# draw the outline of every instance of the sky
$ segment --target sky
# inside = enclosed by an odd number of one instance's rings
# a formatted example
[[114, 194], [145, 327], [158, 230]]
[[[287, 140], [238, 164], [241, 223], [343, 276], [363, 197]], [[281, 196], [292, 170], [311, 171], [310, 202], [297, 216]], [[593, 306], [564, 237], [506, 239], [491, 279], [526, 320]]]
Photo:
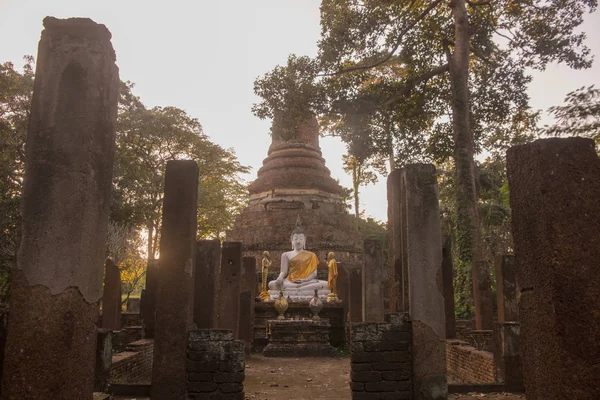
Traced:
[[[88, 17], [107, 26], [111, 32], [121, 79], [135, 82], [134, 93], [140, 97], [146, 106], [176, 106], [199, 120], [210, 139], [223, 147], [233, 149], [242, 164], [252, 166], [252, 173], [244, 177], [249, 181], [254, 180], [270, 145], [270, 120], [260, 120], [251, 113], [251, 105], [259, 100], [253, 93], [253, 81], [279, 64], [285, 64], [289, 54], [315, 56], [320, 33], [319, 16], [320, 0], [162, 0], [0, 0], [0, 62], [11, 61], [20, 68], [23, 55], [36, 55], [43, 17], [50, 15], [58, 18]], [[600, 59], [590, 70], [574, 71], [562, 65], [550, 65], [545, 72], [535, 72], [529, 91], [532, 108], [545, 110], [550, 106], [562, 104], [565, 95], [576, 88], [600, 83]], [[381, 177], [378, 183], [361, 189], [361, 203], [366, 215], [385, 221], [387, 217], [385, 178]], [[346, 147], [336, 138], [321, 138], [321, 149], [334, 178], [338, 178], [343, 186], [351, 187], [351, 178], [342, 170], [342, 156]], [[600, 12], [596, 12], [585, 19], [582, 30], [588, 34], [587, 43], [593, 54], [600, 55]], [[546, 114], [541, 122], [548, 124], [551, 120]]]

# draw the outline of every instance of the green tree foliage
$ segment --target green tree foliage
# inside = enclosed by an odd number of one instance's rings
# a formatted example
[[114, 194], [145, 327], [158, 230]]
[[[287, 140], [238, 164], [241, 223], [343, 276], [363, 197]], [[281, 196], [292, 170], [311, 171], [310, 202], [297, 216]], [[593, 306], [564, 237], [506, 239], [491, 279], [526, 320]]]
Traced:
[[[484, 257], [490, 266], [496, 256], [512, 253], [511, 216], [508, 198], [508, 185], [504, 157], [490, 157], [483, 162], [477, 165], [478, 177], [478, 207], [480, 216]], [[458, 236], [460, 232], [456, 227], [456, 199], [454, 195], [455, 176], [453, 170], [452, 160], [442, 164], [438, 168], [440, 207], [443, 234], [450, 237], [452, 241], [459, 240]], [[468, 319], [473, 317], [473, 308], [472, 279], [469, 265], [461, 260], [455, 247], [453, 254], [455, 301], [455, 310], [458, 318]]]
[[[544, 69], [549, 62], [562, 62], [573, 68], [588, 68], [591, 64], [590, 50], [584, 45], [585, 34], [575, 32], [584, 15], [597, 7], [597, 0], [502, 0], [498, 1], [472, 0], [433, 1], [411, 0], [323, 0], [321, 6], [321, 35], [318, 60], [321, 75], [307, 74], [314, 78], [315, 93], [326, 93], [326, 126], [345, 140], [369, 142], [367, 157], [378, 152], [402, 164], [399, 155], [407, 154], [413, 159], [453, 160], [455, 180], [456, 227], [460, 232], [455, 243], [461, 260], [467, 264], [478, 265], [481, 270], [472, 269], [483, 283], [475, 290], [485, 290], [487, 276], [478, 203], [475, 154], [483, 150], [499, 153], [511, 145], [528, 140], [538, 116], [530, 110], [526, 90], [530, 79], [525, 68]], [[272, 89], [257, 94], [278, 93], [278, 81], [271, 80]]]
[[600, 89], [597, 89], [593, 86], [580, 88], [567, 94], [564, 101], [566, 105], [550, 107], [549, 112], [555, 117], [556, 123], [550, 126], [546, 126], [543, 131], [548, 135], [559, 136], [581, 136], [593, 139], [596, 143], [597, 148], [600, 152]]
[[143, 247], [143, 239], [139, 232], [127, 225], [110, 221], [108, 226], [107, 243], [107, 255], [119, 269], [120, 274], [122, 294], [123, 294], [122, 304], [126, 303], [133, 293], [141, 293], [145, 283], [146, 267], [146, 259], [141, 251]]
[[355, 156], [350, 154], [345, 154], [343, 157], [343, 170], [351, 175], [353, 184], [352, 193], [355, 215], [358, 220], [361, 214], [360, 209], [360, 195], [359, 191], [361, 186], [365, 186], [372, 183], [376, 183], [378, 180], [377, 172], [386, 175], [385, 164], [381, 162], [377, 163], [376, 160], [362, 160]]
[[33, 58], [28, 56], [20, 73], [11, 62], [0, 63], [0, 302], [6, 301], [9, 290], [11, 268], [16, 261], [15, 256], [18, 239], [19, 207], [25, 159], [25, 146], [33, 85]]
[[151, 259], [156, 255], [163, 195], [164, 173], [167, 161], [179, 159], [194, 159], [199, 166], [198, 238], [214, 237], [218, 238], [223, 236], [226, 230], [231, 228], [235, 216], [246, 203], [246, 189], [238, 174], [249, 172], [248, 168], [240, 164], [232, 150], [227, 150], [211, 142], [203, 132], [199, 121], [177, 107], [155, 107], [149, 110], [131, 93], [132, 83], [122, 84], [121, 103], [118, 121], [117, 148], [115, 166], [115, 198], [113, 210], [113, 219], [123, 221], [138, 227], [145, 227], [148, 233], [148, 254]]
[[261, 97], [261, 101], [253, 105], [252, 110], [255, 115], [261, 119], [272, 118], [271, 133], [277, 138], [285, 140], [294, 139], [298, 132], [299, 125], [304, 121], [319, 113], [322, 109], [324, 98], [323, 88], [314, 84], [319, 71], [317, 63], [308, 57], [298, 57], [294, 55], [290, 55], [286, 66], [278, 66], [261, 78], [257, 79], [254, 83], [254, 92]]
[[[184, 111], [174, 107], [155, 107], [148, 110], [132, 91], [133, 84], [122, 81], [120, 89], [119, 111], [117, 125], [117, 140], [111, 209], [111, 221], [125, 227], [129, 233], [124, 243], [135, 243], [139, 247], [140, 231], [148, 228], [148, 255], [156, 254], [157, 234], [159, 230], [164, 180], [164, 169], [168, 160], [185, 158], [197, 160], [199, 168], [198, 238], [222, 237], [225, 231], [231, 227], [236, 213], [246, 204], [246, 187], [238, 175], [249, 171], [247, 167], [241, 165], [232, 150], [226, 150], [211, 142], [203, 132], [200, 123]], [[25, 160], [25, 146], [34, 74], [32, 57], [26, 57], [26, 63], [22, 72], [17, 71], [12, 63], [0, 64], [0, 285], [0, 300], [4, 299], [7, 292], [11, 269], [15, 262], [20, 201]], [[134, 290], [136, 285], [143, 276], [138, 252], [130, 251], [123, 261], [119, 263], [123, 271], [131, 276], [129, 289]]]

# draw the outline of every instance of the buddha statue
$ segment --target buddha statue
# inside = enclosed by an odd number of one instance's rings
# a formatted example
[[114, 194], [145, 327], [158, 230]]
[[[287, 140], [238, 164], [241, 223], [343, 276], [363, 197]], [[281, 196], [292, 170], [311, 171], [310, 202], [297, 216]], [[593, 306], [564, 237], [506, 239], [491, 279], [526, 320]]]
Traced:
[[317, 280], [317, 267], [319, 263], [318, 257], [312, 252], [305, 250], [306, 238], [298, 219], [296, 226], [291, 236], [291, 242], [293, 250], [283, 253], [281, 257], [281, 272], [276, 280], [269, 282], [269, 292], [271, 299], [277, 298], [279, 291], [283, 290], [284, 294], [294, 300], [307, 301], [314, 297], [314, 291], [317, 290], [319, 296], [325, 298], [329, 292], [327, 281]]

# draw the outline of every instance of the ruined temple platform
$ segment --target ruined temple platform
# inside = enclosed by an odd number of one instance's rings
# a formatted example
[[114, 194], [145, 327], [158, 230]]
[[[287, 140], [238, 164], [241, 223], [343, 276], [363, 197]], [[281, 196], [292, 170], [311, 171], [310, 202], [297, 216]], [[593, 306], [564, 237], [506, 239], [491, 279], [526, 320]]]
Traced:
[[329, 333], [330, 325], [327, 319], [319, 320], [267, 320], [270, 332], [270, 337], [268, 345], [264, 349], [262, 354], [266, 357], [326, 357], [333, 354], [333, 348], [329, 343]]
[[[324, 307], [319, 314], [320, 317], [329, 321], [328, 335], [329, 339], [329, 344], [335, 347], [342, 347], [345, 343], [345, 325], [346, 317], [344, 311], [344, 305], [342, 301], [334, 303], [324, 303]], [[262, 352], [265, 347], [268, 344], [267, 333], [268, 320], [276, 320], [278, 314], [274, 307], [274, 302], [261, 302], [255, 303], [254, 332], [254, 337], [252, 346], [253, 352]], [[306, 320], [311, 319], [312, 313], [308, 306], [308, 302], [291, 302], [285, 314], [287, 319], [298, 317], [301, 321], [302, 317]]]

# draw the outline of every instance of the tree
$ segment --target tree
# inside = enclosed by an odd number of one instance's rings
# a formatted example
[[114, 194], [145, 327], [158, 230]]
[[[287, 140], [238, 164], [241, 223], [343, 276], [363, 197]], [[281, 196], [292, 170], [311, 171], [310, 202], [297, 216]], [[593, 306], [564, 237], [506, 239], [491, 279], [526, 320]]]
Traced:
[[[508, 184], [504, 157], [489, 157], [483, 162], [477, 164], [478, 178], [477, 184], [478, 204], [482, 235], [483, 253], [490, 266], [497, 255], [512, 254], [511, 213], [508, 198]], [[438, 166], [439, 196], [443, 235], [450, 237], [452, 241], [457, 241], [459, 232], [456, 228], [456, 197], [454, 196], [455, 176], [453, 172], [454, 168], [451, 160]], [[473, 317], [473, 306], [472, 279], [469, 265], [463, 262], [455, 248], [453, 252], [455, 311], [459, 318], [468, 319]]]
[[127, 225], [110, 221], [108, 226], [107, 239], [107, 256], [118, 268], [120, 273], [122, 293], [126, 296], [122, 300], [122, 304], [126, 303], [134, 292], [140, 292], [146, 272], [146, 266], [145, 257], [140, 253], [143, 246], [143, 240], [139, 232]]
[[[367, 126], [379, 116], [373, 110], [389, 110], [388, 115], [408, 115], [404, 102], [426, 112], [416, 114], [427, 129], [419, 134], [428, 136], [428, 151], [442, 158], [452, 157], [455, 165], [457, 228], [460, 232], [457, 246], [461, 259], [472, 267], [475, 297], [487, 291], [489, 273], [484, 259], [476, 189], [477, 180], [474, 157], [482, 144], [505, 146], [509, 143], [521, 141], [536, 120], [536, 116], [529, 108], [525, 90], [530, 79], [524, 68], [544, 69], [548, 62], [563, 62], [574, 68], [587, 68], [592, 64], [588, 49], [583, 43], [586, 34], [574, 33], [574, 29], [579, 26], [586, 11], [593, 11], [598, 3], [594, 0], [512, 0], [490, 1], [454, 0], [448, 1], [388, 0], [323, 0], [321, 7], [321, 36], [318, 61], [322, 77], [312, 94], [323, 90], [329, 97], [325, 103], [344, 120], [359, 119]], [[261, 91], [267, 95], [278, 92], [276, 81], [271, 81], [275, 88]], [[478, 328], [482, 328], [481, 311], [477, 308]]]
[[8, 297], [10, 285], [10, 272], [16, 261], [15, 257], [18, 241], [19, 207], [21, 196], [25, 157], [25, 145], [33, 85], [33, 58], [26, 55], [22, 73], [18, 72], [10, 62], [0, 63], [0, 302], [5, 302]]
[[248, 168], [240, 164], [232, 150], [226, 150], [211, 142], [203, 132], [199, 121], [177, 107], [155, 107], [147, 110], [139, 99], [131, 93], [132, 83], [122, 84], [121, 102], [117, 130], [117, 147], [115, 165], [115, 192], [113, 204], [113, 219], [126, 222], [147, 229], [147, 253], [150, 260], [156, 256], [163, 194], [164, 176], [167, 161], [178, 159], [194, 159], [199, 166], [198, 238], [221, 237], [232, 225], [235, 215], [245, 203], [246, 189], [238, 174], [248, 172]]
[[554, 116], [556, 123], [550, 126], [545, 126], [544, 133], [549, 135], [558, 136], [579, 136], [588, 137], [594, 140], [599, 151], [600, 151], [600, 89], [596, 89], [593, 85], [587, 88], [583, 87], [578, 89], [567, 94], [564, 101], [566, 105], [550, 107], [549, 112]]
[[[148, 228], [147, 254], [152, 258], [156, 253], [163, 190], [164, 170], [169, 159], [191, 158], [198, 162], [200, 171], [198, 217], [198, 238], [221, 237], [232, 224], [236, 213], [244, 206], [246, 199], [246, 189], [238, 174], [248, 172], [248, 168], [240, 164], [233, 151], [224, 149], [210, 141], [202, 131], [200, 123], [182, 110], [174, 107], [156, 107], [150, 110], [145, 107], [139, 98], [132, 93], [133, 83], [121, 82], [119, 106], [117, 140], [111, 209], [111, 221], [125, 226], [129, 233], [124, 243], [139, 243], [141, 229]], [[10, 280], [10, 272], [15, 262], [18, 233], [19, 208], [25, 160], [24, 148], [27, 134], [30, 105], [33, 89], [33, 57], [25, 57], [26, 63], [22, 73], [15, 70], [13, 63], [0, 64], [0, 296], [3, 300], [7, 294]], [[137, 251], [130, 249], [127, 256], [115, 264], [120, 265], [125, 281], [130, 280], [132, 291], [143, 278], [143, 264]]]
[[365, 186], [371, 183], [375, 183], [379, 180], [375, 171], [385, 174], [385, 164], [380, 161], [382, 160], [365, 160], [351, 154], [345, 154], [343, 157], [343, 167], [345, 172], [351, 174], [353, 186], [352, 191], [355, 215], [357, 219], [360, 219], [360, 205], [359, 190], [360, 186]]

